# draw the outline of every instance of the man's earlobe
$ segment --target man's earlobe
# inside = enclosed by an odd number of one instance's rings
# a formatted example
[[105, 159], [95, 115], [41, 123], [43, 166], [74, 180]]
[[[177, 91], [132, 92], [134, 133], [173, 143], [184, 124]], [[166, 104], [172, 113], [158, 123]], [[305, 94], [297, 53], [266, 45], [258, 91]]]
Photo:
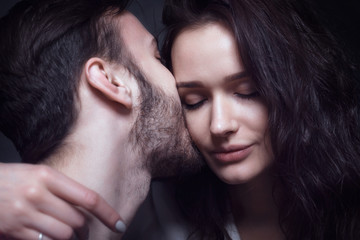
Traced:
[[99, 58], [91, 58], [86, 62], [85, 67], [85, 71], [87, 82], [93, 87], [98, 90], [103, 94], [109, 99], [113, 101], [117, 102], [125, 106], [126, 108], [131, 109], [132, 105], [132, 101], [131, 92], [130, 88], [114, 73], [112, 67], [108, 63], [103, 60]]

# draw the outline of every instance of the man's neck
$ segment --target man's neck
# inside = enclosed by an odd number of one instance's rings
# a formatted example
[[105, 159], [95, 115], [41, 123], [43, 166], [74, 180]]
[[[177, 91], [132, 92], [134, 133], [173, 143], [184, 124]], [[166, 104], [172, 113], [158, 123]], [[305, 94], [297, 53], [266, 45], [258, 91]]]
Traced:
[[[143, 160], [131, 151], [131, 147], [127, 146], [128, 142], [124, 144], [120, 145], [115, 144], [96, 138], [96, 141], [87, 141], [86, 144], [71, 146], [72, 150], [65, 154], [57, 154], [47, 161], [50, 165], [66, 175], [100, 194], [121, 216], [126, 225], [129, 225], [138, 208], [145, 198], [148, 192], [151, 178], [149, 172], [142, 164]], [[89, 215], [89, 219], [87, 227], [89, 231], [89, 239], [110, 239], [115, 238], [119, 239], [120, 235], [113, 233], [104, 225], [94, 217]]]

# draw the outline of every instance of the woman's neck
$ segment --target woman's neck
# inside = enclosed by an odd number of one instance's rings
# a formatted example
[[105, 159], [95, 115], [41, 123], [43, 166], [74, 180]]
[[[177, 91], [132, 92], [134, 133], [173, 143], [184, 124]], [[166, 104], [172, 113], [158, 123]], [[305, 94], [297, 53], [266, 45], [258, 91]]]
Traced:
[[285, 239], [280, 228], [278, 214], [278, 207], [276, 203], [277, 192], [274, 192], [274, 179], [271, 170], [267, 170], [261, 175], [247, 183], [239, 185], [233, 185], [228, 187], [230, 198], [230, 202], [234, 220], [240, 235], [244, 239]]

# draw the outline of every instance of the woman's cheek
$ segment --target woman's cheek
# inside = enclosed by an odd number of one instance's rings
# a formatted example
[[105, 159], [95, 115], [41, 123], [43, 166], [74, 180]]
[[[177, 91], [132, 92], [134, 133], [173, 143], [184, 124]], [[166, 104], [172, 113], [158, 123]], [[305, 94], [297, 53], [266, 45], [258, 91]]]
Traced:
[[202, 116], [197, 116], [200, 114], [190, 113], [185, 113], [185, 118], [188, 130], [191, 137], [194, 142], [199, 149], [200, 151], [201, 149], [203, 144], [206, 137], [206, 125], [205, 118]]

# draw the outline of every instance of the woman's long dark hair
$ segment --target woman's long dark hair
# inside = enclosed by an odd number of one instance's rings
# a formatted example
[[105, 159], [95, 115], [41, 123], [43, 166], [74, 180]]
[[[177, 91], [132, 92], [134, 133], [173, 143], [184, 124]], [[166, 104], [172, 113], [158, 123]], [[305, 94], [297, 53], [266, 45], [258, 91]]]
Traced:
[[[353, 65], [348, 61], [332, 36], [319, 23], [308, 9], [295, 0], [240, 0], [176, 1], [172, 0], [165, 4], [163, 19], [168, 30], [162, 53], [167, 65], [171, 69], [171, 48], [174, 41], [181, 31], [190, 27], [194, 28], [210, 22], [221, 22], [227, 25], [234, 33], [245, 69], [250, 73], [259, 93], [266, 102], [269, 112], [269, 131], [275, 159], [274, 167], [278, 181], [277, 187], [281, 188], [282, 196], [278, 202], [279, 208], [279, 223], [287, 239], [295, 240], [312, 239], [360, 239], [360, 135], [359, 90]], [[195, 225], [197, 229], [192, 236], [203, 239], [229, 239], [224, 226], [227, 218], [226, 187], [208, 168], [203, 173], [178, 185], [179, 202], [184, 212]]]

